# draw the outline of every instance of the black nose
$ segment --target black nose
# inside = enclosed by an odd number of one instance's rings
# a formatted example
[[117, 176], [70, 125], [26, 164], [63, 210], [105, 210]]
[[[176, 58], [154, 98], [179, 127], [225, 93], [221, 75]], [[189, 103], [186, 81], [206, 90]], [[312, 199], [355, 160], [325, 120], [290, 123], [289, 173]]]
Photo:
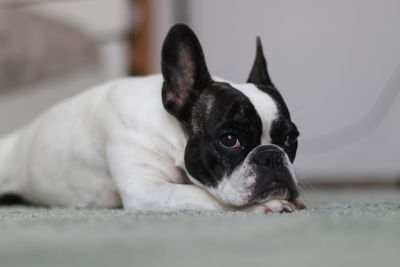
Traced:
[[258, 165], [261, 165], [275, 171], [276, 172], [281, 172], [285, 169], [284, 162], [284, 152], [277, 147], [275, 146], [263, 146], [258, 148], [253, 157], [253, 161]]

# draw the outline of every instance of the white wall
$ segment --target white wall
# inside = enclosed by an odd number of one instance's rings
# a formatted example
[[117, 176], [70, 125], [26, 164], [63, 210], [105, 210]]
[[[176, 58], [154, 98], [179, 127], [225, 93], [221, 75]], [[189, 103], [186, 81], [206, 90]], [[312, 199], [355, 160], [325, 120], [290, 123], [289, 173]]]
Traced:
[[[250, 1], [236, 0], [190, 0], [191, 24], [201, 40], [211, 72], [216, 75], [236, 81], [245, 81], [249, 72], [255, 52], [255, 36], [261, 35], [272, 79], [283, 94], [301, 131], [300, 147], [296, 163], [298, 171], [305, 178], [341, 175], [364, 179], [371, 177], [389, 179], [400, 177], [400, 127], [399, 123], [400, 99], [396, 94], [400, 89], [400, 68], [394, 73], [400, 65], [400, 1], [394, 0], [375, 1], [355, 0], [331, 0], [319, 1], [315, 0], [289, 1], [255, 0]], [[160, 13], [157, 33], [158, 39], [155, 52], [158, 56], [162, 38], [174, 20], [169, 16], [171, 7], [164, 1], [156, 1]], [[373, 119], [374, 112], [365, 120], [355, 125], [371, 108], [386, 86], [387, 98], [377, 110], [381, 113], [387, 112], [383, 118], [377, 117], [378, 125]], [[390, 100], [393, 100], [393, 105], [384, 110]], [[158, 68], [159, 56], [155, 63]]]

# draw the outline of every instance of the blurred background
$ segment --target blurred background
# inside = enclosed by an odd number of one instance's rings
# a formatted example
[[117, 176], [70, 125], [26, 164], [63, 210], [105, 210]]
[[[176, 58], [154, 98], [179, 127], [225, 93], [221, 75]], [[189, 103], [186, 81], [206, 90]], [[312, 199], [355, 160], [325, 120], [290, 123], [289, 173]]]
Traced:
[[214, 75], [237, 82], [246, 82], [255, 53], [255, 39], [258, 34], [262, 39], [271, 77], [283, 95], [301, 132], [300, 145], [295, 164], [300, 178], [306, 183], [324, 185], [397, 185], [400, 178], [400, 99], [398, 95], [400, 88], [400, 2], [396, 0], [307, 0], [297, 1], [255, 0], [249, 1], [235, 0], [0, 0], [0, 135], [18, 128], [55, 103], [101, 82], [127, 75], [143, 75], [160, 72], [160, 53], [162, 42], [168, 30], [174, 23], [185, 22], [193, 28], [202, 43], [210, 71]]

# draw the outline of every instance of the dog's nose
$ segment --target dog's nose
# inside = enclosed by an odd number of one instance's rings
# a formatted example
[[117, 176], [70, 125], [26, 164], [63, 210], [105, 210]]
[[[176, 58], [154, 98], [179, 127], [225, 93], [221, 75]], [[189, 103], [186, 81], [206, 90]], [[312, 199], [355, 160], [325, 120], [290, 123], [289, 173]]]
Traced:
[[280, 172], [284, 170], [285, 169], [284, 162], [284, 152], [277, 147], [275, 146], [271, 146], [267, 145], [269, 146], [264, 146], [259, 148], [254, 155], [253, 160], [257, 165], [261, 165], [266, 167], [276, 172]]

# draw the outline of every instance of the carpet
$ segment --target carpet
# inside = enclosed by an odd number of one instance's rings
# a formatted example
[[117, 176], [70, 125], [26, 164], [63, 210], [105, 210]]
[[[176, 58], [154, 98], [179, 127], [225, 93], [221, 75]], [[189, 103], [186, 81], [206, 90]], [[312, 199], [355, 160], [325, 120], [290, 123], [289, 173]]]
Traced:
[[393, 188], [356, 190], [352, 189], [310, 189], [304, 191], [303, 197], [309, 209], [288, 214], [276, 214], [260, 215], [237, 212], [212, 212], [140, 213], [121, 210], [93, 209], [77, 209], [14, 207], [0, 207], [0, 267], [23, 266], [161, 266], [165, 267], [172, 266], [311, 266], [383, 266], [400, 266], [400, 191]]

